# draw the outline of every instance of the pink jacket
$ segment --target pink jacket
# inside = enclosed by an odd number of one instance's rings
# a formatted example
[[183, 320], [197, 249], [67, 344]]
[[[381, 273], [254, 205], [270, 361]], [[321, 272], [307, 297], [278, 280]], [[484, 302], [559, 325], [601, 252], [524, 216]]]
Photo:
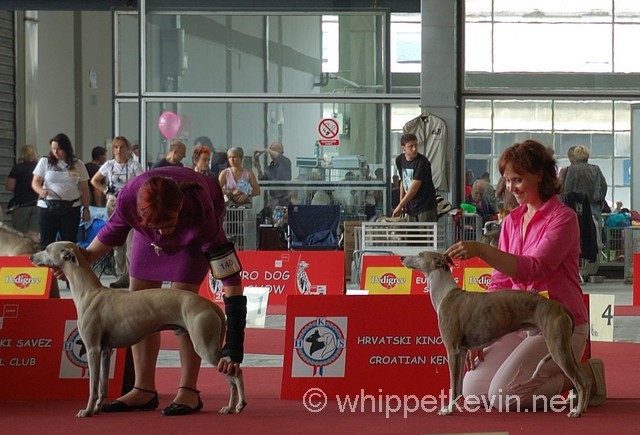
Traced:
[[577, 216], [573, 210], [562, 203], [558, 197], [554, 196], [539, 209], [528, 226], [526, 236], [522, 238], [522, 221], [527, 207], [520, 206], [514, 209], [503, 221], [498, 248], [517, 256], [517, 278], [510, 277], [496, 270], [493, 272], [490, 290], [507, 289], [549, 291], [549, 297], [561, 303], [573, 313], [576, 326], [588, 322], [588, 312], [583, 300], [583, 295], [579, 282], [579, 269], [580, 237]]

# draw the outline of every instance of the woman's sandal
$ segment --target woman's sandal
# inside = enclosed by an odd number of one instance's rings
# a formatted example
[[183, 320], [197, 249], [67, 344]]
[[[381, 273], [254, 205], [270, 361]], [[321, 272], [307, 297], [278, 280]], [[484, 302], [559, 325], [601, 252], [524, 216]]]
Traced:
[[189, 415], [198, 412], [203, 408], [203, 404], [200, 397], [200, 391], [192, 388], [180, 386], [179, 389], [185, 389], [195, 393], [198, 395], [198, 403], [194, 409], [184, 404], [180, 404], [172, 402], [164, 408], [161, 412], [162, 415], [169, 416]]
[[119, 412], [142, 411], [148, 411], [155, 410], [159, 405], [158, 395], [157, 391], [153, 391], [140, 388], [134, 386], [134, 389], [141, 391], [146, 393], [153, 394], [153, 397], [147, 402], [141, 405], [129, 405], [119, 400], [114, 400], [103, 404], [101, 408], [101, 412]]

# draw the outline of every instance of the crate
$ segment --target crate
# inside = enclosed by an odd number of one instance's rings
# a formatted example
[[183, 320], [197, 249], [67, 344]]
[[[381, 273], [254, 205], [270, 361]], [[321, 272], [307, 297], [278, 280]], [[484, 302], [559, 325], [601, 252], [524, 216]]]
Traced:
[[362, 222], [362, 228], [360, 250], [365, 251], [387, 251], [392, 252], [396, 255], [415, 255], [421, 251], [430, 250], [441, 250], [445, 249], [445, 235], [443, 226], [433, 222]]
[[444, 227], [445, 241], [447, 247], [450, 246], [459, 241], [474, 240], [481, 241], [483, 234], [483, 223], [482, 218], [479, 214], [463, 213], [457, 216], [449, 213], [440, 218], [440, 224]]
[[257, 246], [257, 239], [256, 235], [257, 231], [257, 227], [256, 214], [252, 208], [243, 208], [227, 207], [225, 215], [225, 219], [223, 223], [223, 228], [229, 240], [233, 241], [237, 250], [255, 250]]
[[623, 231], [626, 228], [633, 228], [631, 227], [612, 227], [604, 226], [601, 232], [602, 242], [601, 257], [602, 263], [620, 263], [625, 255], [625, 247]]

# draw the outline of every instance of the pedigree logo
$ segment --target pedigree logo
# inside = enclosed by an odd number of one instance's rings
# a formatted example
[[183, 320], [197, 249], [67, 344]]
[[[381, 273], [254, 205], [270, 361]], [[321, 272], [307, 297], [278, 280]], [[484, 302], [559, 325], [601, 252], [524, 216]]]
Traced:
[[482, 292], [487, 291], [491, 283], [491, 278], [492, 268], [474, 268], [470, 267], [465, 269], [464, 272], [465, 277], [464, 281], [466, 285], [464, 289], [468, 291], [475, 291]]
[[31, 296], [37, 296], [45, 294], [48, 269], [41, 267], [4, 267], [0, 269], [0, 295], [5, 296], [9, 295], [22, 296], [26, 295]]
[[410, 294], [411, 288], [411, 270], [403, 267], [369, 267], [366, 271], [365, 289], [371, 294]]

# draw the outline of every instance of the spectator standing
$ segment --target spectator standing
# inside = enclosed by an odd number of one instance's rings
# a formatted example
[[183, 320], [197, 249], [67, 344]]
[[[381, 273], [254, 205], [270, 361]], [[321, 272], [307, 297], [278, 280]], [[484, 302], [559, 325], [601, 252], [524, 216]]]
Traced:
[[[123, 136], [116, 136], [112, 142], [112, 151], [114, 158], [105, 162], [90, 181], [96, 191], [106, 195], [106, 207], [109, 218], [113, 215], [116, 207], [118, 194], [130, 180], [141, 174], [143, 170], [140, 163], [129, 157], [131, 145], [127, 138]], [[129, 284], [129, 269], [132, 232], [130, 232], [124, 244], [114, 247], [114, 267], [117, 280], [110, 284], [110, 288], [127, 288]]]
[[41, 249], [45, 249], [50, 243], [55, 242], [59, 234], [60, 240], [76, 242], [80, 219], [86, 222], [90, 221], [88, 176], [85, 163], [75, 157], [71, 142], [67, 135], [60, 133], [50, 140], [51, 150], [48, 157], [44, 157], [39, 160], [33, 172], [32, 189], [40, 196], [37, 205], [39, 207], [38, 216]]
[[[275, 141], [266, 149], [254, 150], [254, 166], [257, 170], [258, 180], [271, 180], [275, 181], [292, 179], [291, 160], [284, 155], [284, 148], [282, 143]], [[269, 205], [273, 208], [278, 205], [284, 206], [291, 203], [291, 193], [286, 190], [269, 190]], [[261, 154], [267, 154], [271, 157], [271, 161], [264, 171], [262, 170], [259, 158]]]
[[470, 169], [465, 171], [465, 185], [464, 187], [465, 189], [465, 197], [471, 194], [472, 185], [474, 180], [474, 172]]
[[228, 205], [242, 205], [251, 206], [251, 198], [260, 194], [260, 188], [256, 178], [252, 171], [243, 167], [244, 153], [242, 147], [232, 147], [227, 152], [230, 167], [222, 171], [219, 176], [219, 182], [226, 199]]
[[192, 162], [194, 171], [198, 172], [218, 180], [218, 178], [213, 172], [210, 168], [210, 162], [212, 151], [206, 146], [200, 145], [196, 145], [192, 153]]
[[425, 222], [437, 222], [437, 207], [436, 192], [432, 177], [431, 165], [428, 159], [417, 151], [418, 144], [416, 135], [409, 133], [401, 136], [402, 154], [398, 155], [395, 161], [398, 172], [401, 176], [400, 185], [400, 202], [393, 211], [392, 216], [398, 216], [405, 210], [409, 216], [410, 221]]
[[588, 197], [593, 217], [599, 221], [602, 211], [602, 204], [605, 200], [607, 191], [607, 183], [603, 174], [598, 166], [588, 163], [590, 152], [585, 146], [577, 146], [574, 151], [574, 155], [575, 163], [567, 168], [565, 181], [564, 192], [569, 193], [573, 192], [582, 193]]
[[559, 180], [561, 184], [562, 187], [564, 188], [566, 176], [566, 172], [568, 168], [570, 166], [574, 164], [575, 164], [575, 160], [574, 153], [576, 146], [571, 146], [567, 151], [567, 156], [569, 160], [569, 166], [564, 167], [559, 170]]
[[[85, 164], [90, 181], [107, 159], [107, 149], [101, 146], [93, 147], [92, 154], [92, 160]], [[90, 196], [90, 205], [98, 207], [105, 207], [106, 203], [104, 194], [96, 191], [94, 186], [90, 184], [89, 186]]]
[[186, 145], [182, 142], [178, 140], [175, 140], [170, 143], [169, 151], [164, 157], [159, 159], [152, 167], [152, 169], [169, 166], [177, 166], [181, 167], [184, 165], [180, 162], [186, 157]]
[[39, 237], [39, 232], [37, 216], [38, 216], [38, 209], [36, 205], [38, 198], [38, 194], [34, 192], [31, 186], [33, 175], [33, 171], [37, 163], [37, 154], [35, 148], [31, 145], [24, 145], [20, 151], [20, 158], [21, 162], [14, 165], [9, 174], [5, 184], [7, 190], [14, 193], [13, 197], [9, 203], [9, 208], [11, 215], [11, 219], [13, 228], [21, 232], [30, 236], [34, 241], [38, 241]]

